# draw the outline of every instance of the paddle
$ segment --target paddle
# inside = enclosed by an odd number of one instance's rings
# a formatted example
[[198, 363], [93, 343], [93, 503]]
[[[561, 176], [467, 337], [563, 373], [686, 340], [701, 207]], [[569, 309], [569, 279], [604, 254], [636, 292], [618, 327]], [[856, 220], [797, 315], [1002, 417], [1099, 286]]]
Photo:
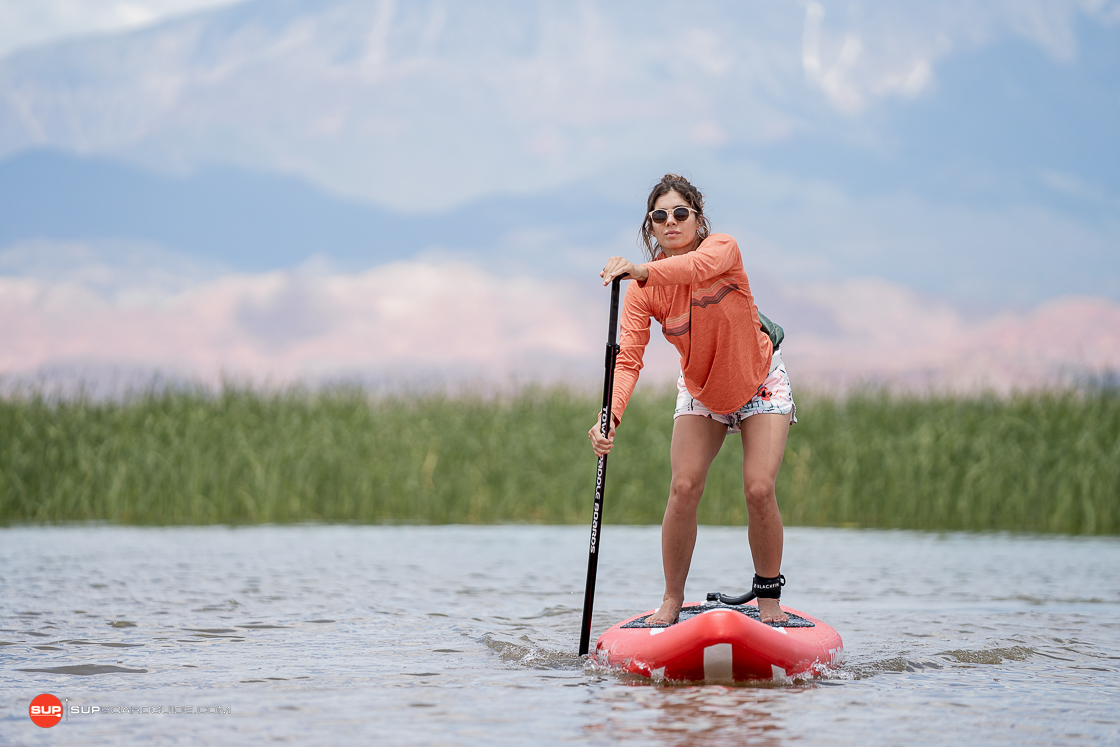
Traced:
[[[603, 454], [598, 460], [589, 554], [579, 652], [580, 656], [587, 655], [589, 648], [597, 566], [607, 461], [607, 455]], [[604, 438], [608, 436], [611, 423], [611, 408], [613, 396], [614, 370], [619, 347], [617, 343], [617, 329], [620, 285], [624, 275], [616, 277], [612, 280], [608, 337], [606, 348], [604, 390], [600, 422], [601, 432]]]

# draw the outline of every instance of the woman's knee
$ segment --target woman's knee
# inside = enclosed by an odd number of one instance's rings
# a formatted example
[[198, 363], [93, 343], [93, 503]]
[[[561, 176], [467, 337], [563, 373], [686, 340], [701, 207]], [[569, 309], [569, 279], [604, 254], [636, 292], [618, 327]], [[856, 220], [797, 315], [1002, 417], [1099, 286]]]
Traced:
[[705, 478], [692, 475], [675, 475], [672, 477], [670, 493], [670, 499], [690, 503], [698, 502], [703, 493], [705, 482]]
[[767, 509], [776, 505], [775, 486], [773, 481], [763, 479], [759, 480], [749, 479], [745, 481], [745, 495], [748, 508], [753, 509]]

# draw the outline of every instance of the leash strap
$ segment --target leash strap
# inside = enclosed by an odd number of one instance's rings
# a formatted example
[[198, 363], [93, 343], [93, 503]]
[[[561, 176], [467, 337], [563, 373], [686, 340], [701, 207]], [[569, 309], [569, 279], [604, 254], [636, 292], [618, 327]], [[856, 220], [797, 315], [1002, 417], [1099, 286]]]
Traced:
[[753, 586], [752, 590], [755, 597], [760, 598], [780, 599], [781, 595], [781, 587], [785, 585], [786, 581], [784, 575], [779, 574], [777, 577], [770, 578], [762, 577], [755, 573], [753, 580]]

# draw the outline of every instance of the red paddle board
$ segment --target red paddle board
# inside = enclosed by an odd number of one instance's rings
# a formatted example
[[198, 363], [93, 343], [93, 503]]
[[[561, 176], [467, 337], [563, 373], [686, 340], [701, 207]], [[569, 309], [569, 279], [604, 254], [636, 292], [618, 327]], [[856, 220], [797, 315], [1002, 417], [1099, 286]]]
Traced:
[[758, 620], [757, 601], [741, 605], [726, 605], [720, 602], [685, 604], [678, 623], [668, 626], [648, 626], [644, 621], [654, 610], [620, 622], [605, 632], [596, 642], [595, 655], [600, 664], [624, 668], [629, 672], [657, 679], [696, 681], [788, 680], [797, 677], [815, 676], [841, 664], [843, 651], [842, 639], [835, 630], [818, 619], [788, 607], [781, 608], [791, 617], [788, 623], [763, 623]]

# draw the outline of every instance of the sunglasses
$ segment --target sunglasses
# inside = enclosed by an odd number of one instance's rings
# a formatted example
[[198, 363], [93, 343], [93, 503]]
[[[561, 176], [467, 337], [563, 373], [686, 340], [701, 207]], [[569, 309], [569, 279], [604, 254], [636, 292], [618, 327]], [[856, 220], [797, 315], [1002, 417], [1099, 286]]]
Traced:
[[[692, 213], [696, 213], [697, 211], [684, 206], [678, 206], [672, 209], [672, 215], [675, 221], [680, 222], [687, 220]], [[652, 211], [648, 214], [653, 223], [660, 224], [666, 222], [671, 212], [665, 209], [657, 209]]]

